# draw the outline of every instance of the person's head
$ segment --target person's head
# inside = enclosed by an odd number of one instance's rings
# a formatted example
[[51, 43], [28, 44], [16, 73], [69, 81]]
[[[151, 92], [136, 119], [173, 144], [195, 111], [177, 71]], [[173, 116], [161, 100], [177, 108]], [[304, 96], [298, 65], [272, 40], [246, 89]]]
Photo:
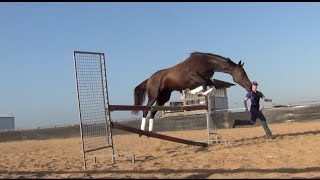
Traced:
[[255, 91], [257, 89], [258, 83], [255, 81], [253, 81], [252, 84], [252, 91]]

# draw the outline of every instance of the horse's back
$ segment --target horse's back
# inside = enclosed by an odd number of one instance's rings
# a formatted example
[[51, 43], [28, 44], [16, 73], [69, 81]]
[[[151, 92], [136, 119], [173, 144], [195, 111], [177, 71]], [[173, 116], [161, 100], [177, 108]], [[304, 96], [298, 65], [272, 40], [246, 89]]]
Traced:
[[195, 78], [196, 77], [200, 74], [202, 74], [202, 71], [207, 71], [208, 65], [208, 58], [205, 54], [197, 53], [195, 54], [191, 54], [187, 59], [180, 63], [176, 65], [169, 68], [160, 70], [151, 75], [148, 81], [147, 86], [151, 89], [155, 90], [156, 87], [160, 91], [164, 89], [167, 90], [178, 90], [180, 91], [185, 89], [189, 86], [193, 86], [193, 82]]

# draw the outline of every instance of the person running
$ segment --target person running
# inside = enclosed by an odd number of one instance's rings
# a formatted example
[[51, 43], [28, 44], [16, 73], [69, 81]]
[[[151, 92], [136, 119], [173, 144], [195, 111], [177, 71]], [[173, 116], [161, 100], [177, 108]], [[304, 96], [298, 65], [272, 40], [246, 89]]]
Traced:
[[267, 99], [263, 94], [263, 93], [257, 90], [258, 83], [255, 81], [253, 81], [252, 84], [252, 89], [246, 95], [244, 101], [244, 105], [247, 113], [248, 112], [247, 103], [248, 99], [252, 100], [251, 101], [250, 114], [251, 112], [251, 119], [249, 120], [241, 120], [237, 119], [235, 120], [231, 120], [229, 123], [229, 127], [231, 128], [235, 128], [236, 126], [247, 125], [254, 125], [256, 121], [257, 118], [259, 118], [264, 129], [266, 134], [266, 138], [271, 138], [273, 139], [272, 133], [267, 124], [266, 119], [262, 112], [259, 109], [260, 105], [259, 103], [261, 98], [266, 102], [272, 102], [272, 100], [271, 99]]

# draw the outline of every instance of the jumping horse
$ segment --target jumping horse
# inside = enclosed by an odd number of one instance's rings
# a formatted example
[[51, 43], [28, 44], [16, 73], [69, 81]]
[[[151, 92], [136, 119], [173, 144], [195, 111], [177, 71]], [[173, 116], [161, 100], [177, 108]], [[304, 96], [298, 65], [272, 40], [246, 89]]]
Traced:
[[[148, 96], [147, 106], [152, 106], [156, 102], [156, 106], [163, 106], [170, 98], [172, 91], [181, 91], [187, 89], [193, 89], [202, 86], [204, 87], [209, 86], [213, 86], [218, 89], [220, 85], [210, 78], [214, 75], [214, 72], [221, 72], [229, 74], [233, 77], [233, 81], [240, 85], [248, 91], [251, 89], [251, 83], [243, 67], [244, 63], [241, 65], [241, 59], [238, 64], [227, 58], [215, 54], [198, 52], [193, 52], [186, 60], [176, 65], [169, 68], [160, 70], [156, 72], [137, 86], [134, 88], [134, 105], [142, 105], [145, 100], [146, 92]], [[153, 111], [150, 116], [149, 125], [149, 131], [152, 131], [154, 117], [157, 111]], [[141, 126], [141, 130], [145, 130], [146, 117], [149, 111], [144, 111]], [[132, 111], [133, 114], [138, 114], [139, 111]]]

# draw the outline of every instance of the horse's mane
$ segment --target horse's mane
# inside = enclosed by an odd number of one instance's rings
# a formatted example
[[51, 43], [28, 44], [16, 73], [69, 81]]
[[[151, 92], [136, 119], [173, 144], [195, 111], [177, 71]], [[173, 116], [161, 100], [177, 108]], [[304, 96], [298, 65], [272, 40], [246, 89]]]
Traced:
[[229, 58], [224, 57], [216, 54], [208, 53], [199, 52], [195, 51], [196, 52], [192, 52], [190, 56], [197, 55], [204, 55], [214, 57], [219, 57], [217, 58], [222, 59], [226, 61], [228, 61], [226, 62], [232, 66], [237, 66], [237, 64], [235, 63]]

